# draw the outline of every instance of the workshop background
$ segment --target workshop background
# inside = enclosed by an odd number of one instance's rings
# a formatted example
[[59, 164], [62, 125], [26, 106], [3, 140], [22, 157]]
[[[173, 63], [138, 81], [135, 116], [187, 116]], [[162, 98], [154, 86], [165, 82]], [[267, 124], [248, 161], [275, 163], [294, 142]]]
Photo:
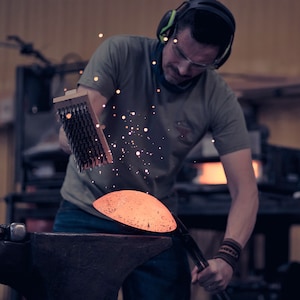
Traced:
[[[9, 193], [18, 192], [22, 187], [14, 166], [20, 163], [16, 157], [16, 136], [19, 132], [18, 120], [16, 118], [19, 114], [15, 105], [19, 87], [16, 72], [18, 67], [23, 66], [38, 69], [51, 65], [60, 66], [78, 64], [78, 68], [86, 62], [103, 39], [116, 34], [134, 34], [155, 37], [157, 25], [166, 11], [177, 7], [183, 1], [177, 0], [18, 0], [0, 0], [0, 143], [0, 223], [7, 222], [7, 209], [5, 198]], [[300, 150], [300, 66], [299, 62], [300, 46], [299, 30], [300, 26], [300, 2], [296, 0], [244, 0], [240, 1], [230, 0], [221, 1], [229, 7], [235, 16], [237, 28], [231, 58], [219, 71], [236, 84], [236, 79], [253, 80], [254, 102], [247, 95], [245, 104], [251, 110], [250, 114], [255, 114], [255, 122], [268, 130], [267, 143], [278, 149]], [[300, 226], [296, 224], [289, 229], [289, 262], [300, 261]], [[75, 88], [77, 76], [72, 73], [65, 81], [68, 89]], [[6, 300], [7, 288], [1, 285], [0, 299]], [[264, 79], [267, 86], [264, 90]], [[298, 177], [294, 186], [299, 183]], [[209, 236], [212, 232], [204, 232]]]

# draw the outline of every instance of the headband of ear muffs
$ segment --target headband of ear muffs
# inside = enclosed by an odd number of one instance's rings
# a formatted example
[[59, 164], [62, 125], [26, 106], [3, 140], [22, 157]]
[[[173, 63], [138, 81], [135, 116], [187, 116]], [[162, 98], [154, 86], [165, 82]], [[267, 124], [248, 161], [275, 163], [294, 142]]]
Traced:
[[158, 39], [163, 43], [167, 41], [170, 34], [172, 34], [177, 23], [187, 12], [193, 9], [199, 10], [212, 13], [220, 17], [228, 26], [232, 32], [230, 41], [225, 49], [224, 53], [217, 58], [216, 68], [218, 68], [226, 62], [230, 55], [235, 31], [235, 21], [233, 16], [231, 12], [223, 4], [216, 0], [190, 0], [182, 3], [177, 9], [168, 11], [163, 17], [160, 22], [158, 26], [156, 34]]

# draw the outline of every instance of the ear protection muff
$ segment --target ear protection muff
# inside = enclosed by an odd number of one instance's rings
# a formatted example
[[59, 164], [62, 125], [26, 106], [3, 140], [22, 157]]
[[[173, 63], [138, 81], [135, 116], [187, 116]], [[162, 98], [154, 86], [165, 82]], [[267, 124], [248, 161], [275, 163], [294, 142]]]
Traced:
[[178, 21], [190, 10], [195, 9], [204, 11], [212, 13], [220, 17], [229, 27], [232, 33], [231, 38], [223, 54], [222, 54], [217, 58], [216, 67], [217, 68], [224, 64], [231, 54], [231, 50], [235, 31], [235, 21], [233, 16], [229, 9], [217, 0], [190, 0], [182, 3], [177, 9], [168, 11], [162, 18], [158, 26], [156, 34], [161, 43], [165, 43], [172, 34], [175, 28]]
[[177, 14], [177, 10], [170, 10], [165, 14], [161, 20], [157, 29], [157, 36], [160, 41], [160, 42], [164, 43], [167, 41], [168, 37], [170, 34], [171, 29], [174, 28], [175, 20]]

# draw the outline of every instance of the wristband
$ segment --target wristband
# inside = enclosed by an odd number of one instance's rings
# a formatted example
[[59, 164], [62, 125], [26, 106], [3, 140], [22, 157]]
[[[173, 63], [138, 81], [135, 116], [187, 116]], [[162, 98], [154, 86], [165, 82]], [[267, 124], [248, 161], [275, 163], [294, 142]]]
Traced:
[[222, 259], [226, 262], [231, 266], [234, 271], [235, 269], [237, 264], [240, 257], [240, 256], [242, 249], [241, 245], [239, 243], [232, 239], [225, 239], [222, 243], [217, 254], [213, 257]]

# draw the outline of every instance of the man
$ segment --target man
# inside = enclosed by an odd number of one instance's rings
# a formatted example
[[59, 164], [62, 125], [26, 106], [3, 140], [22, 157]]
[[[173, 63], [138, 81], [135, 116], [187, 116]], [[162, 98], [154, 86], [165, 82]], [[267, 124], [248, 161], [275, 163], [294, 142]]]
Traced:
[[[63, 201], [55, 222], [54, 231], [123, 233], [117, 224], [107, 219], [93, 208], [92, 203], [104, 194], [117, 190], [128, 189], [143, 191], [154, 196], [164, 203], [172, 212], [176, 214], [176, 197], [174, 191], [174, 182], [186, 156], [208, 131], [211, 132], [227, 177], [228, 186], [232, 200], [224, 240], [219, 251], [209, 262], [209, 267], [201, 272], [194, 268], [191, 274], [185, 253], [179, 242], [174, 237], [174, 247], [152, 259], [134, 271], [123, 284], [123, 299], [157, 299], [190, 299], [190, 282], [198, 283], [211, 293], [218, 293], [226, 288], [231, 279], [241, 251], [249, 239], [255, 223], [258, 204], [256, 181], [252, 167], [249, 140], [242, 111], [234, 94], [215, 70], [227, 60], [230, 54], [235, 28], [234, 18], [225, 6], [214, 0], [199, 1], [193, 0], [183, 3], [178, 9], [167, 12], [159, 25], [157, 33], [159, 41], [143, 37], [131, 36], [116, 36], [108, 39], [96, 50], [79, 81], [78, 90], [86, 90], [95, 111], [100, 119], [100, 123], [105, 125], [105, 133], [115, 162], [83, 172], [78, 171], [73, 156], [71, 156], [62, 190]], [[62, 129], [60, 138], [63, 149], [70, 151], [65, 134]]]

